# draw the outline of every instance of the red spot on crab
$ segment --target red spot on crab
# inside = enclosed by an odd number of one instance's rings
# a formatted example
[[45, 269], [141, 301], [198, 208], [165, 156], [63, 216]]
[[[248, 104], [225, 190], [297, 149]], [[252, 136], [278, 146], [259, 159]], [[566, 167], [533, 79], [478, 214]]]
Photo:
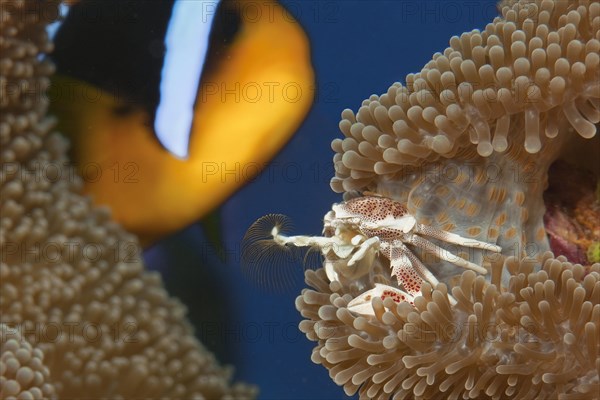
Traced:
[[362, 215], [364, 219], [374, 222], [383, 220], [390, 215], [394, 218], [400, 218], [408, 213], [407, 209], [400, 203], [388, 198], [382, 197], [367, 196], [352, 199], [344, 203], [343, 207], [348, 211], [355, 214]]
[[394, 302], [399, 303], [406, 300], [405, 296], [399, 294], [392, 291], [387, 290], [382, 293], [381, 298], [383, 300], [388, 297], [392, 299]]

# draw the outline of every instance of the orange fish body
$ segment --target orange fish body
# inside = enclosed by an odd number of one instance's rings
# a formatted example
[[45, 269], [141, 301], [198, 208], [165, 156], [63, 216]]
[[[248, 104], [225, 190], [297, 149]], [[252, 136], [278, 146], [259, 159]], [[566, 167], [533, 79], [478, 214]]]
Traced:
[[[129, 230], [139, 235], [143, 243], [150, 243], [199, 219], [218, 206], [247, 181], [255, 176], [287, 142], [302, 122], [312, 103], [314, 78], [307, 37], [299, 24], [293, 20], [288, 12], [275, 1], [247, 2], [230, 2], [226, 6], [239, 8], [241, 23], [235, 38], [220, 56], [216, 65], [201, 78], [194, 107], [187, 158], [177, 157], [161, 146], [152, 129], [149, 113], [142, 108], [129, 109], [120, 94], [110, 93], [85, 82], [62, 75], [56, 76], [51, 89], [51, 110], [60, 117], [59, 129], [71, 137], [73, 158], [85, 180], [85, 190], [96, 203], [111, 206], [114, 218]], [[125, 112], [116, 112], [122, 106]]]

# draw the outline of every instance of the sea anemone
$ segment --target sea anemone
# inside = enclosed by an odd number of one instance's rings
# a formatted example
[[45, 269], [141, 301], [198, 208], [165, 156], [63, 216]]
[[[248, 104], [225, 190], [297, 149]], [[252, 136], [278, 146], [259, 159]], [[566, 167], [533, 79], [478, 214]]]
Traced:
[[231, 369], [220, 366], [212, 354], [199, 343], [185, 317], [185, 307], [167, 294], [158, 275], [144, 271], [138, 240], [112, 221], [108, 210], [93, 207], [89, 198], [79, 195], [83, 182], [73, 171], [66, 156], [67, 143], [59, 134], [50, 131], [54, 121], [46, 116], [47, 101], [44, 96], [53, 66], [39, 57], [53, 48], [45, 28], [57, 14], [58, 1], [25, 1], [1, 1], [0, 6], [0, 112], [0, 185], [0, 382], [0, 397], [8, 399], [75, 398], [89, 397], [118, 398], [164, 397], [175, 398], [247, 398], [256, 395], [253, 387], [231, 383]]
[[[358, 294], [356, 286], [329, 281], [324, 270], [306, 271], [306, 282], [314, 289], [305, 289], [296, 301], [296, 307], [305, 319], [299, 326], [310, 340], [318, 342], [312, 353], [312, 361], [328, 368], [331, 378], [350, 395], [359, 392], [361, 398], [458, 398], [581, 399], [598, 398], [600, 359], [600, 264], [596, 264], [588, 271], [580, 265], [573, 265], [561, 256], [557, 258], [547, 252], [541, 260], [509, 257], [506, 261], [493, 264], [491, 282], [471, 271], [464, 272], [450, 290], [457, 303], [450, 305], [447, 285], [441, 283], [434, 289], [425, 282], [422, 296], [416, 298], [414, 307], [406, 302], [397, 303], [390, 299], [373, 298], [374, 319], [359, 316], [347, 309], [348, 303]], [[374, 272], [372, 281], [392, 285], [387, 268], [380, 258], [372, 267]], [[510, 274], [508, 287], [499, 282], [503, 269]]]
[[585, 160], [595, 148], [585, 141], [595, 136], [600, 116], [600, 3], [586, 0], [574, 1], [524, 0], [504, 2], [501, 6], [502, 14], [481, 31], [475, 30], [451, 38], [449, 47], [442, 53], [436, 53], [420, 72], [406, 76], [406, 86], [395, 82], [385, 94], [366, 99], [356, 114], [348, 109], [343, 111], [340, 128], [346, 138], [332, 141], [336, 174], [330, 184], [335, 192], [368, 190], [403, 202], [420, 223], [439, 226], [444, 230], [500, 245], [506, 255], [541, 253], [549, 249], [543, 222], [544, 209], [543, 192], [546, 187], [548, 167], [560, 156], [578, 150], [577, 158]]
[[49, 369], [43, 364], [44, 356], [44, 352], [33, 346], [18, 333], [12, 335], [9, 327], [0, 323], [0, 342], [2, 345], [2, 349], [0, 361], [0, 398], [4, 399], [13, 398], [17, 396], [21, 399], [31, 399], [52, 398], [56, 397], [55, 389], [53, 385], [48, 383], [50, 374]]
[[[311, 360], [328, 368], [331, 378], [350, 395], [358, 392], [362, 398], [505, 398], [587, 399], [600, 397], [600, 263], [585, 267], [551, 253], [545, 223], [544, 191], [548, 186], [548, 169], [558, 158], [566, 158], [588, 168], [597, 153], [597, 125], [600, 121], [600, 3], [591, 1], [513, 0], [500, 3], [501, 14], [482, 31], [475, 30], [450, 39], [450, 47], [435, 56], [420, 72], [406, 76], [406, 86], [395, 82], [385, 94], [365, 100], [357, 113], [344, 109], [340, 129], [346, 138], [332, 141], [336, 174], [330, 185], [347, 199], [368, 192], [400, 202], [419, 223], [502, 247], [502, 257], [488, 258], [484, 253], [459, 254], [489, 271], [485, 276], [468, 270], [460, 275], [452, 264], [435, 258], [418, 256], [441, 283], [435, 286], [425, 281], [413, 304], [386, 296], [367, 296], [371, 303], [367, 313], [362, 301], [359, 313], [353, 305], [362, 293], [377, 293], [382, 284], [395, 290], [390, 274], [390, 262], [378, 252], [351, 264], [348, 259], [324, 252], [324, 268], [306, 272], [307, 289], [298, 297], [295, 305], [305, 319], [299, 327], [316, 345]], [[325, 229], [325, 236], [336, 237], [340, 233]]]

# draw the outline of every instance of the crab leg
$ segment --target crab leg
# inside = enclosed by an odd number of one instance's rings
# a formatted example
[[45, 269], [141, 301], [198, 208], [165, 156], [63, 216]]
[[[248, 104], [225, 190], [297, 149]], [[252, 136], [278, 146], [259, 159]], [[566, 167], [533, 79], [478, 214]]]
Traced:
[[[400, 241], [397, 240], [393, 242], [393, 247], [385, 242], [381, 242], [381, 249], [385, 256], [390, 258], [390, 263], [393, 269], [391, 274], [396, 276], [400, 285], [401, 283], [407, 293], [415, 297], [420, 295], [423, 279], [430, 283], [434, 288], [440, 283], [424, 264]], [[452, 295], [448, 294], [448, 297], [451, 304], [456, 304], [456, 301]], [[416, 282], [418, 287], [411, 287], [410, 282]]]
[[[431, 275], [431, 279], [427, 279], [430, 284], [435, 288], [439, 282], [435, 277], [415, 255], [407, 248], [402, 244], [406, 249], [408, 258], [412, 261], [413, 265], [420, 265], [420, 267], [426, 270], [427, 274]], [[453, 296], [449, 293], [448, 294], [448, 298], [449, 300], [451, 305], [453, 305], [457, 303], [457, 302]]]
[[273, 228], [271, 233], [273, 237], [273, 241], [278, 244], [282, 246], [288, 245], [292, 245], [296, 247], [318, 247], [322, 249], [330, 246], [343, 244], [337, 238], [333, 237], [309, 236], [300, 235], [294, 236], [287, 236], [280, 234], [277, 228]]
[[[398, 249], [402, 254], [406, 258], [410, 261], [409, 268], [415, 269], [417, 273], [427, 281], [434, 287], [440, 282], [437, 279], [421, 261], [413, 254], [411, 250], [406, 247], [401, 241], [397, 240], [392, 243], [394, 250]], [[394, 252], [391, 254], [395, 255]]]
[[435, 277], [401, 241], [396, 240], [390, 244], [387, 242], [381, 242], [381, 251], [390, 261], [390, 265], [392, 269], [392, 275], [396, 276], [398, 283], [402, 285], [407, 292], [412, 295], [419, 295], [423, 280], [427, 281], [434, 286], [440, 283]]
[[425, 250], [431, 254], [435, 255], [444, 260], [466, 269], [470, 269], [482, 274], [487, 274], [487, 270], [484, 268], [471, 262], [465, 260], [450, 252], [419, 236], [412, 234], [406, 234], [407, 242]]
[[426, 225], [417, 223], [415, 226], [414, 231], [433, 238], [441, 240], [448, 243], [458, 244], [465, 247], [476, 248], [501, 253], [502, 247], [493, 244], [480, 241], [473, 239], [469, 239], [453, 233], [439, 229]]

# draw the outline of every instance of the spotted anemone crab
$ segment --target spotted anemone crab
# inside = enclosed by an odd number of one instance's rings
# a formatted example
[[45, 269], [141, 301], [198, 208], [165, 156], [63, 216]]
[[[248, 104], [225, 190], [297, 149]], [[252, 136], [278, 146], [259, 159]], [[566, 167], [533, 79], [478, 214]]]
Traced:
[[[426, 236], [447, 243], [484, 251], [500, 252], [501, 248], [496, 245], [462, 237], [458, 235], [419, 223], [409, 214], [403, 205], [391, 199], [378, 196], [368, 195], [353, 198], [342, 203], [334, 204], [324, 219], [324, 236], [285, 236], [281, 230], [284, 225], [285, 216], [271, 214], [259, 219], [248, 231], [244, 240], [244, 255], [246, 260], [252, 260], [262, 251], [273, 251], [273, 246], [264, 247], [265, 241], [272, 241], [275, 246], [317, 247], [325, 258], [325, 270], [330, 281], [338, 281], [344, 277], [355, 280], [369, 274], [372, 261], [378, 252], [390, 261], [391, 275], [396, 277], [398, 285], [402, 290], [388, 286], [376, 288], [394, 294], [401, 300], [413, 303], [414, 296], [419, 295], [423, 282], [428, 282], [435, 287], [439, 282], [433, 274], [406, 244], [413, 246], [459, 267], [486, 274], [487, 269], [466, 260], [424, 238]], [[372, 314], [372, 308], [360, 308], [362, 313]], [[358, 312], [359, 308], [353, 309]]]

